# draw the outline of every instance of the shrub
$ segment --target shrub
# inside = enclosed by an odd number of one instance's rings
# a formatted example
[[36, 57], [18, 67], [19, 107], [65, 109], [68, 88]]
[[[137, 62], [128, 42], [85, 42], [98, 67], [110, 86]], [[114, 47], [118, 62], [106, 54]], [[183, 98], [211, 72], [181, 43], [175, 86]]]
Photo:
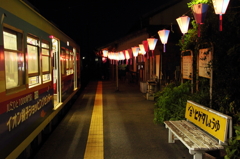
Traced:
[[156, 95], [155, 95], [157, 99], [155, 104], [154, 115], [154, 122], [157, 123], [162, 123], [167, 120], [177, 120], [184, 119], [184, 115], [186, 102], [189, 97], [190, 93], [191, 86], [189, 82], [187, 82], [177, 86], [176, 87], [173, 83], [168, 85], [161, 91], [156, 93]]

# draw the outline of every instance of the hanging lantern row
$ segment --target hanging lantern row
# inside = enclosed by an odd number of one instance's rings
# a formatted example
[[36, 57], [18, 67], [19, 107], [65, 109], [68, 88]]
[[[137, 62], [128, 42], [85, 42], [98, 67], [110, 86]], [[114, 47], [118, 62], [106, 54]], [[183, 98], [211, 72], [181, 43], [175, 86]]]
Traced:
[[[193, 5], [192, 8], [193, 14], [197, 24], [198, 24], [198, 37], [200, 37], [200, 25], [202, 25], [203, 24], [207, 13], [208, 5], [206, 4], [195, 4], [197, 5]], [[215, 14], [219, 14], [219, 31], [222, 31], [222, 14], [225, 14], [227, 8], [230, 0], [212, 0], [215, 12]], [[181, 31], [183, 34], [183, 35], [188, 32], [188, 28], [190, 19], [188, 16], [182, 16], [176, 19]]]
[[[142, 44], [139, 44], [139, 47], [135, 46], [130, 49], [118, 52], [108, 52], [108, 50], [102, 50], [104, 58], [105, 57], [107, 57], [111, 60], [118, 60], [116, 61], [123, 60], [127, 60], [127, 61], [132, 57], [130, 56], [131, 54], [136, 58], [140, 54], [144, 56], [145, 56], [148, 51], [151, 50], [152, 52], [152, 57], [154, 57], [154, 53], [153, 52], [156, 46], [158, 39], [154, 38], [148, 38], [148, 39], [142, 42]], [[161, 40], [164, 45], [164, 53], [165, 51], [165, 45], [167, 42], [168, 36], [170, 31], [163, 29], [165, 30], [161, 30], [158, 32], [163, 32], [163, 34], [159, 34]]]
[[[127, 62], [131, 57], [132, 53], [135, 58], [139, 55], [137, 54], [145, 55], [150, 49], [152, 52], [152, 57], [154, 57], [154, 52], [153, 52], [156, 46], [158, 39], [152, 38], [148, 38], [148, 39], [142, 42], [143, 43], [138, 45], [140, 46], [135, 46], [130, 49], [118, 52], [119, 53], [109, 52], [107, 50], [103, 50], [103, 56], [108, 58], [112, 60], [125, 60], [126, 58]], [[206, 16], [207, 12], [208, 6], [207, 4], [197, 4], [192, 6], [192, 8], [193, 14], [197, 24], [198, 24], [198, 35], [200, 38], [200, 25], [202, 25]], [[219, 30], [222, 31], [222, 14], [225, 14], [227, 8], [230, 0], [212, 0], [214, 7], [215, 13], [220, 15], [219, 16]], [[176, 19], [176, 20], [178, 24], [183, 35], [187, 33], [189, 25], [190, 19], [188, 16], [182, 16]], [[163, 29], [163, 30], [158, 31], [158, 34], [163, 45], [163, 52], [166, 52], [166, 46], [168, 39], [170, 31], [170, 30]]]

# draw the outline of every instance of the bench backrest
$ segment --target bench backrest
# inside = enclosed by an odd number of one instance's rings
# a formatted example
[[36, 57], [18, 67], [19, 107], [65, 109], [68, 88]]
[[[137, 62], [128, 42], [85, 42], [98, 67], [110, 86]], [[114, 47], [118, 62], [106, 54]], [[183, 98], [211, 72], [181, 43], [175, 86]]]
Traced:
[[[189, 121], [193, 123], [216, 138], [220, 140], [221, 142], [226, 143], [228, 136], [226, 135], [229, 135], [229, 138], [232, 137], [232, 119], [231, 117], [214, 110], [207, 107], [205, 107], [199, 104], [192, 101], [188, 100], [186, 105], [185, 118]], [[229, 133], [228, 132], [229, 129]]]

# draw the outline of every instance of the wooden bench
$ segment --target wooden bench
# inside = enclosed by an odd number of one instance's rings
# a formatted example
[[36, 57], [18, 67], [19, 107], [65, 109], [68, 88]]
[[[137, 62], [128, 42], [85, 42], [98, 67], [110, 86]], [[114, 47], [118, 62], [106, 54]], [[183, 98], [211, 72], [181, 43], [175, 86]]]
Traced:
[[188, 120], [174, 121], [165, 121], [164, 123], [168, 131], [168, 142], [174, 144], [175, 140], [179, 140], [189, 149], [189, 153], [192, 154], [194, 159], [202, 159], [203, 155], [206, 151], [210, 151], [224, 149], [223, 145], [227, 143], [227, 139], [232, 137], [232, 119], [231, 117], [221, 113], [209, 108], [203, 106], [197, 103], [188, 100], [186, 105], [185, 118]]

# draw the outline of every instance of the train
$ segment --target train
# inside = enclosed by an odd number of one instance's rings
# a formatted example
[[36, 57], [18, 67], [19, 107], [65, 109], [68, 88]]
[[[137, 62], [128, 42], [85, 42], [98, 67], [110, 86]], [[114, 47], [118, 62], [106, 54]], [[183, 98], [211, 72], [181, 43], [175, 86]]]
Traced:
[[30, 158], [42, 142], [45, 135], [51, 133], [52, 129], [59, 121], [61, 116], [67, 109], [72, 100], [77, 96], [81, 86], [81, 67], [80, 46], [71, 38], [44, 17], [29, 4], [25, 1], [21, 0], [0, 0], [0, 82], [0, 158], [7, 158], [11, 159], [18, 158]]

